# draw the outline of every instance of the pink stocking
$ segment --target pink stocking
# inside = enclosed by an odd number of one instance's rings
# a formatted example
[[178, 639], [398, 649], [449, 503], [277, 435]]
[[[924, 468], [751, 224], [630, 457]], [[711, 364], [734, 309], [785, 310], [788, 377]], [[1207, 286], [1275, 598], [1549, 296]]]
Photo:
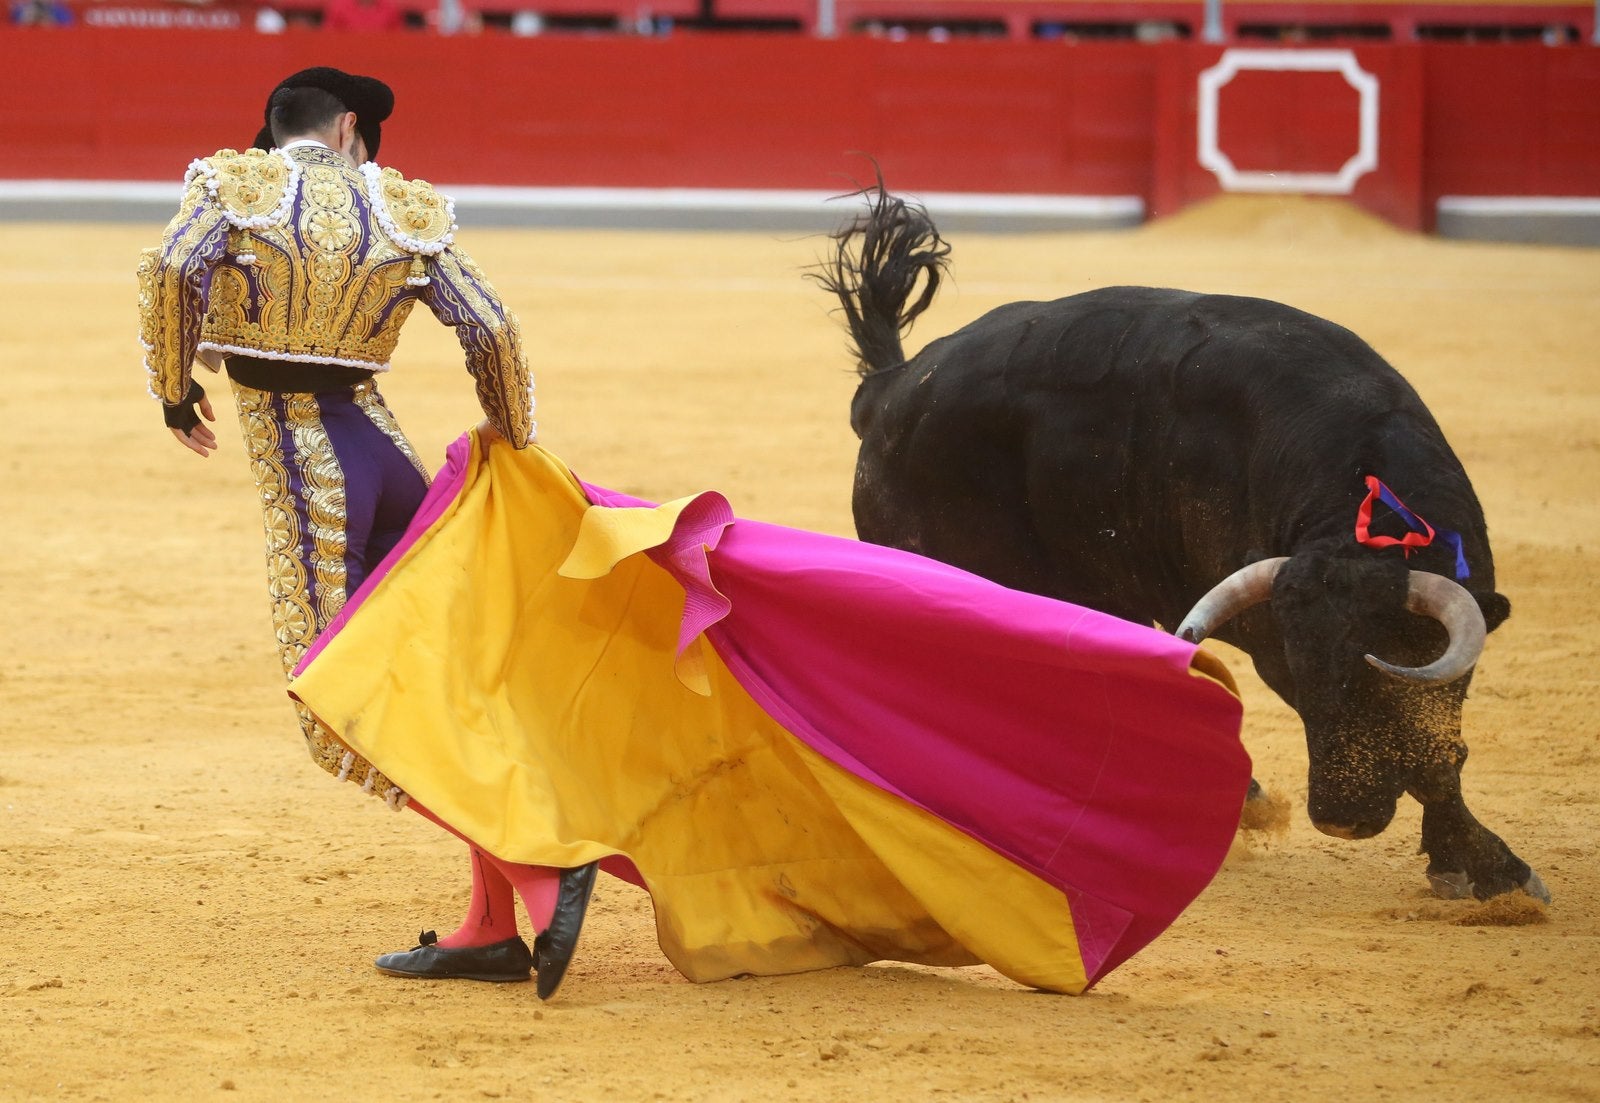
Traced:
[[542, 931], [547, 927], [554, 913], [559, 886], [559, 870], [548, 867], [509, 863], [490, 857], [495, 869], [516, 891], [522, 900], [530, 921], [536, 931]]
[[459, 949], [486, 945], [506, 940], [518, 934], [511, 883], [495, 869], [489, 856], [474, 846], [471, 850], [472, 884], [471, 899], [467, 915], [456, 931], [439, 939], [438, 946], [448, 949]]
[[506, 862], [484, 851], [413, 799], [407, 806], [469, 844], [472, 863], [472, 894], [468, 914], [456, 931], [440, 939], [438, 944], [445, 948], [461, 948], [488, 944], [509, 938], [517, 933], [515, 912], [511, 894], [513, 888], [521, 898], [536, 931], [547, 927], [554, 912], [559, 886], [559, 870], [548, 867]]

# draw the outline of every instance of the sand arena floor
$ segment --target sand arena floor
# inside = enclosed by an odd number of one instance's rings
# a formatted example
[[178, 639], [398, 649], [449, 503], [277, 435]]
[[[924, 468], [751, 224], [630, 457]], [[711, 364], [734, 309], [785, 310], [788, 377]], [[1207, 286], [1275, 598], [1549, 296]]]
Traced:
[[[1600, 1099], [1600, 642], [1600, 252], [1453, 243], [1404, 235], [1332, 203], [1226, 201], [1133, 233], [955, 238], [955, 282], [913, 334], [913, 348], [1000, 303], [1123, 282], [1274, 296], [1353, 327], [1405, 372], [1435, 410], [1484, 499], [1513, 619], [1490, 639], [1467, 710], [1469, 805], [1544, 875], [1556, 904], [1507, 914], [1426, 895], [1414, 804], [1378, 840], [1348, 844], [1318, 835], [1303, 817], [1305, 753], [1297, 722], [1239, 663], [1258, 777], [1294, 804], [1285, 831], [1246, 834], [1213, 885], [1168, 934], [1082, 999], [1040, 996], [981, 968], [942, 971], [893, 965], [696, 986], [676, 975], [656, 948], [645, 896], [615, 881], [600, 886], [581, 950], [558, 1000], [541, 1006], [529, 986], [409, 983], [376, 974], [372, 956], [411, 945], [418, 927], [453, 928], [466, 901], [465, 851], [414, 815], [395, 815], [309, 766], [282, 690], [263, 585], [260, 523], [231, 410], [221, 420], [222, 453], [203, 463], [168, 437], [144, 391], [135, 338], [133, 260], [160, 227], [9, 225], [0, 270], [4, 516], [0, 587], [8, 612], [0, 706], [0, 1098], [729, 1100], [1384, 1099]], [[748, 515], [848, 534], [853, 377], [822, 293], [799, 278], [820, 242], [740, 233], [472, 232], [463, 236], [525, 322], [536, 368], [543, 439], [587, 477], [653, 498], [719, 487]], [[427, 457], [478, 417], [451, 337], [420, 313], [408, 330], [387, 395]]]

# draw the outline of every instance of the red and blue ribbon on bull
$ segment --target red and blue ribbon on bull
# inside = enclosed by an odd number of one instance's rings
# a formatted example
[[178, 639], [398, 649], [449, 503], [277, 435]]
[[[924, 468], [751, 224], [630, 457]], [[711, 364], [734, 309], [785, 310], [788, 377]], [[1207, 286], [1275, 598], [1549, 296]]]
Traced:
[[[1407, 558], [1414, 549], [1431, 545], [1437, 539], [1453, 549], [1456, 557], [1455, 578], [1459, 581], [1470, 576], [1460, 534], [1451, 530], [1437, 529], [1412, 511], [1376, 476], [1369, 475], [1364, 478], [1369, 491], [1358, 510], [1354, 534], [1358, 543], [1377, 548], [1399, 546]], [[1372, 534], [1370, 530], [1373, 507], [1375, 501], [1380, 501], [1390, 508], [1412, 531], [1400, 537]]]

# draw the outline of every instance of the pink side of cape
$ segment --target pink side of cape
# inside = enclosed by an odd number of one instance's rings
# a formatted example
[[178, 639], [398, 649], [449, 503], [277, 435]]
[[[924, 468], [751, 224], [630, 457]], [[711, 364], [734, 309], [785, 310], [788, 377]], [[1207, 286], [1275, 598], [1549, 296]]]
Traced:
[[[844, 769], [932, 813], [1065, 892], [1091, 983], [1164, 931], [1213, 877], [1233, 836], [1251, 769], [1238, 737], [1241, 703], [1222, 687], [1189, 671], [1195, 646], [1104, 614], [1005, 588], [933, 560], [860, 542], [731, 517], [719, 495], [708, 494], [684, 512], [670, 541], [650, 553], [686, 590], [682, 645], [702, 631], [743, 688], [789, 732]], [[322, 636], [330, 639], [397, 557], [440, 518], [464, 484], [469, 448], [459, 440], [403, 542]], [[590, 502], [619, 507], [651, 504], [584, 483]]]

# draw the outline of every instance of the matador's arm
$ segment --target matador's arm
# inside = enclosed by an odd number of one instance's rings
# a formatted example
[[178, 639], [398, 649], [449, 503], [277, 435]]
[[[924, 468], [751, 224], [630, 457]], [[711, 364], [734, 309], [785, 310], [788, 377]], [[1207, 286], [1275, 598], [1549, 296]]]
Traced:
[[206, 310], [205, 291], [207, 272], [226, 254], [229, 224], [219, 204], [211, 199], [204, 174], [193, 174], [188, 183], [180, 209], [164, 231], [161, 246], [142, 251], [138, 269], [140, 326], [150, 393], [170, 409], [184, 403], [190, 389], [192, 366]]
[[421, 298], [442, 323], [454, 328], [466, 356], [467, 366], [475, 380], [478, 400], [491, 425], [515, 448], [523, 448], [535, 438], [533, 384], [523, 347], [520, 327], [514, 315], [506, 308], [484, 274], [464, 251], [453, 245], [431, 259], [428, 265], [429, 282], [421, 288]]

